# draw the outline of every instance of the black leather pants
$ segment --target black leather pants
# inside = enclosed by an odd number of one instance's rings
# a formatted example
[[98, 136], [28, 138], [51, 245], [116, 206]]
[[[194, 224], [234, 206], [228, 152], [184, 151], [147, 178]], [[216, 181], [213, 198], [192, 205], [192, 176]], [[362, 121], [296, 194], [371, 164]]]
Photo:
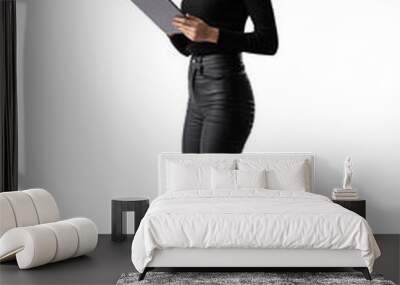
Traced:
[[241, 153], [252, 128], [254, 117], [254, 101], [252, 89], [243, 64], [241, 52], [237, 54], [215, 54], [191, 56], [190, 60], [188, 76], [189, 95], [182, 139], [182, 153]]

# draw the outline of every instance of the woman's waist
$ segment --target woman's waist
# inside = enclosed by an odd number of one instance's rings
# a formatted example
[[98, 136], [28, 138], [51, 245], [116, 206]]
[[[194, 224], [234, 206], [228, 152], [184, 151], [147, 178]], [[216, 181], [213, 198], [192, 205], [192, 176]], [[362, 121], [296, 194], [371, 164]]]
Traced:
[[212, 53], [214, 54], [191, 55], [190, 60], [190, 67], [199, 69], [204, 70], [217, 72], [240, 71], [244, 71], [245, 67], [243, 61], [241, 53]]
[[233, 63], [231, 64], [243, 63], [242, 53], [238, 52], [240, 53], [220, 53], [198, 54], [192, 54], [190, 57], [191, 62], [195, 62], [202, 63], [205, 65], [209, 65], [219, 63]]

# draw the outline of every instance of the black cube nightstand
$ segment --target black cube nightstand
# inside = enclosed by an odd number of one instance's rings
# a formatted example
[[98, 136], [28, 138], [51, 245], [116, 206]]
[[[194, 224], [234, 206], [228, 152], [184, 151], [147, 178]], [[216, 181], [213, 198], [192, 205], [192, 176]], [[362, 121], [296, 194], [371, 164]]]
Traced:
[[345, 208], [354, 212], [361, 216], [361, 217], [366, 218], [366, 200], [331, 200], [335, 203], [340, 205]]
[[112, 241], [122, 241], [126, 239], [126, 212], [131, 211], [135, 212], [135, 232], [136, 232], [142, 219], [144, 216], [149, 206], [149, 198], [128, 197], [130, 198], [116, 198], [112, 199]]

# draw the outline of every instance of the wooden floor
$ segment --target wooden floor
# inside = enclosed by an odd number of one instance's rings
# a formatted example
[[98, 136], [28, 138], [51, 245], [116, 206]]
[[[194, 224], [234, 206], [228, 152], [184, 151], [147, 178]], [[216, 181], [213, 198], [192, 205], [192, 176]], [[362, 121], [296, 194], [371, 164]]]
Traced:
[[[96, 250], [88, 256], [80, 257], [28, 270], [19, 270], [15, 262], [11, 262], [0, 264], [0, 285], [17, 284], [115, 284], [121, 274], [125, 272], [134, 271], [130, 258], [130, 250], [132, 238], [120, 243], [112, 242], [109, 235], [100, 235], [99, 242]], [[400, 274], [400, 235], [376, 235], [376, 239], [382, 251], [382, 256], [375, 262], [375, 272], [384, 274], [385, 278], [393, 281], [399, 284]]]

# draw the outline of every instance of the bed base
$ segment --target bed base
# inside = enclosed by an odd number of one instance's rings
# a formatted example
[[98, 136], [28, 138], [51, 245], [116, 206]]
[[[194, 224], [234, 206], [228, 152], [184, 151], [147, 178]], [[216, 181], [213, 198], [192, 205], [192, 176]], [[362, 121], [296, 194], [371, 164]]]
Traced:
[[337, 271], [352, 268], [358, 271], [361, 271], [366, 279], [371, 280], [371, 277], [359, 250], [341, 249], [342, 250], [324, 249], [266, 249], [244, 248], [207, 248], [203, 249], [197, 248], [169, 248], [165, 249], [155, 249], [152, 260], [148, 263], [143, 273], [139, 274], [139, 280], [143, 280], [147, 272], [154, 269], [161, 270], [165, 269], [183, 271], [202, 271], [211, 272], [219, 270], [239, 272], [248, 271], [262, 271], [262, 272], [275, 270], [292, 271]]
[[[199, 268], [193, 267], [171, 268], [159, 267], [160, 268], [154, 267], [146, 267], [143, 272], [139, 274], [138, 281], [142, 281], [145, 277], [148, 272], [153, 270], [170, 271], [174, 270], [175, 271], [181, 271], [204, 272], [268, 272], [272, 271], [277, 272], [290, 272], [294, 271], [307, 272], [307, 271], [312, 272], [323, 272], [327, 271], [328, 267], [320, 268], [298, 268], [294, 267], [288, 268], [273, 267], [265, 268], [246, 268], [240, 267], [242, 268], [231, 267], [227, 268], [215, 267], [203, 267]], [[329, 271], [345, 271], [345, 269], [352, 269], [356, 271], [360, 271], [363, 275], [366, 280], [372, 280], [371, 276], [367, 267], [352, 267], [348, 268], [329, 268]]]

